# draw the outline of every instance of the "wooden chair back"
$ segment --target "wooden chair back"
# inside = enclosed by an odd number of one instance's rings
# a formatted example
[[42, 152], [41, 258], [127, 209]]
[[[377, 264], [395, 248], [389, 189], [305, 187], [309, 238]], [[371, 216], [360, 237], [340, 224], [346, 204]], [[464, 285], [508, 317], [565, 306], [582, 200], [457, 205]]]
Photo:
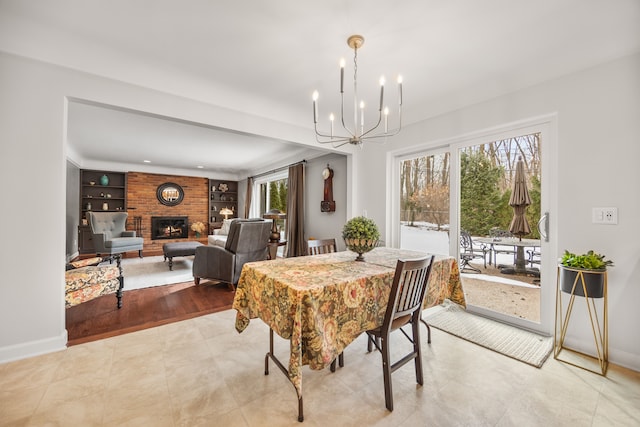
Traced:
[[316, 255], [336, 252], [337, 250], [336, 240], [333, 238], [329, 239], [316, 239], [307, 241], [307, 255]]
[[[390, 331], [398, 328], [410, 322], [419, 320], [428, 280], [433, 262], [435, 256], [412, 260], [399, 260], [397, 264], [396, 269], [383, 324], [381, 330], [384, 331]], [[411, 318], [416, 315], [416, 319]]]

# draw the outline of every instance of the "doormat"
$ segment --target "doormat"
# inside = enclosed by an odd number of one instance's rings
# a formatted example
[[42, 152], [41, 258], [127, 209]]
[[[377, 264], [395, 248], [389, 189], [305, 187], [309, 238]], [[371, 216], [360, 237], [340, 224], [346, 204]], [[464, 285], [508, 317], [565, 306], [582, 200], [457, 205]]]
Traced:
[[543, 365], [553, 348], [553, 338], [544, 336], [476, 315], [469, 313], [458, 305], [446, 300], [442, 309], [423, 318], [429, 325], [448, 333], [496, 352], [539, 368]]

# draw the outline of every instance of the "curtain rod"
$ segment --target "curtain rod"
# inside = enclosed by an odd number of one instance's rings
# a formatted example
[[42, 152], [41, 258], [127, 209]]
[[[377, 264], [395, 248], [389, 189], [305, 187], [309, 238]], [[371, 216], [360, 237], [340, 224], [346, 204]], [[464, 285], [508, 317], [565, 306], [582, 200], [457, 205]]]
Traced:
[[303, 160], [290, 164], [289, 165], [274, 169], [270, 171], [264, 172], [254, 176], [250, 176], [249, 178], [253, 178], [253, 179], [257, 178], [271, 174], [287, 169], [292, 166], [295, 166], [299, 164], [303, 164], [307, 162], [304, 158]]

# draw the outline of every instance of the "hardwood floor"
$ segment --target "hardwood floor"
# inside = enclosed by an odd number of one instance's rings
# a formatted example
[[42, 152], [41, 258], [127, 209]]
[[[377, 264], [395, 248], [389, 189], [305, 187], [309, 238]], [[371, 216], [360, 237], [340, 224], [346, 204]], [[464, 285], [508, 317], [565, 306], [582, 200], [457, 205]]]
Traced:
[[235, 293], [225, 284], [213, 282], [204, 282], [197, 286], [192, 282], [125, 291], [123, 295], [123, 307], [117, 310], [115, 294], [106, 295], [66, 309], [66, 324], [69, 346], [102, 339], [216, 312], [231, 308]]

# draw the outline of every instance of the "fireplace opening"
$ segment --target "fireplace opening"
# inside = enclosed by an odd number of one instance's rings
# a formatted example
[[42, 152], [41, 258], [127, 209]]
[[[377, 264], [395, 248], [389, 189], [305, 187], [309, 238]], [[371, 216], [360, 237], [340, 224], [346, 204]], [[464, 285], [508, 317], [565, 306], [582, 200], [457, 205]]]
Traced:
[[164, 216], [162, 217], [152, 217], [151, 220], [152, 225], [151, 230], [151, 236], [152, 240], [163, 239], [177, 239], [188, 238], [188, 216], [172, 216], [170, 217]]

